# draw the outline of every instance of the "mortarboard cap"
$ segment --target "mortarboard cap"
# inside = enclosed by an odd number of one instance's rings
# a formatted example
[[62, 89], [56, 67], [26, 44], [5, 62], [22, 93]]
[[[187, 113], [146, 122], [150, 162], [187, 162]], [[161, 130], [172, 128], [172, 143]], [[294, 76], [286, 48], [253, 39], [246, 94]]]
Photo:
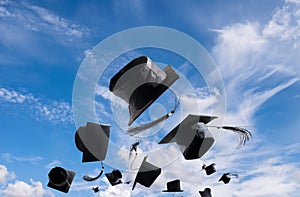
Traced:
[[114, 170], [110, 173], [105, 173], [105, 175], [109, 181], [112, 186], [114, 186], [118, 184], [121, 184], [122, 182], [122, 173], [118, 170]]
[[207, 175], [210, 175], [216, 172], [216, 170], [215, 165], [217, 164], [213, 163], [207, 166], [203, 165], [203, 167], [202, 167], [205, 171]]
[[178, 180], [174, 180], [167, 183], [167, 190], [163, 190], [162, 192], [182, 192], [185, 190], [181, 190], [180, 185], [180, 180], [176, 179]]
[[212, 197], [211, 193], [211, 189], [209, 188], [205, 188], [204, 191], [199, 191], [199, 192], [201, 196], [202, 197]]
[[214, 139], [205, 125], [206, 124], [217, 117], [213, 116], [193, 115], [190, 114], [179, 124], [158, 143], [163, 144], [167, 143], [176, 142], [182, 149], [183, 155], [187, 161], [189, 160], [201, 158], [209, 149], [214, 143]]
[[93, 187], [92, 189], [94, 192], [95, 193], [99, 192], [99, 187]]
[[70, 187], [74, 178], [75, 174], [75, 172], [66, 170], [64, 168], [60, 167], [53, 167], [48, 174], [48, 177], [49, 181], [47, 185], [49, 187], [62, 192], [67, 193], [68, 193]]
[[111, 126], [107, 125], [100, 124], [89, 122], [88, 121], [86, 127], [78, 127], [80, 128], [76, 131], [75, 138], [75, 143], [77, 148], [82, 152], [83, 152], [82, 161], [83, 162], [103, 161], [105, 159], [107, 151], [109, 139], [110, 131], [110, 127]]
[[136, 176], [135, 180], [133, 184], [132, 190], [134, 190], [136, 183], [140, 183], [142, 185], [146, 187], [150, 187], [156, 179], [161, 173], [161, 168], [158, 167], [146, 161], [147, 157], [148, 156], [145, 156], [143, 161]]
[[238, 178], [238, 175], [237, 174], [225, 173], [224, 173], [219, 180], [219, 181], [223, 181], [225, 183], [223, 184], [228, 184], [230, 182], [231, 178], [231, 176], [235, 176], [234, 177]]
[[130, 118], [128, 125], [131, 125], [153, 102], [175, 82], [179, 77], [172, 67], [169, 65], [162, 70], [153, 62], [149, 58], [145, 56], [141, 56], [132, 60], [116, 74], [111, 78], [109, 88], [112, 93], [121, 98], [129, 104], [129, 108]]

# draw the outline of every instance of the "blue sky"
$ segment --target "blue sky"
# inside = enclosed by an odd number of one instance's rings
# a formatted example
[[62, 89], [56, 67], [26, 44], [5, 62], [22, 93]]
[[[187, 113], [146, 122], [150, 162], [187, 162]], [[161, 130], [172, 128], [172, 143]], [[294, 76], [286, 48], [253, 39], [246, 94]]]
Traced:
[[[167, 196], [159, 191], [166, 189], [166, 182], [179, 177], [184, 196], [199, 196], [198, 191], [211, 186], [213, 196], [294, 196], [300, 192], [300, 153], [299, 129], [300, 105], [300, 68], [298, 58], [300, 51], [300, 2], [296, 0], [287, 0], [241, 1], [233, 0], [224, 2], [220, 0], [183, 3], [179, 1], [116, 1], [104, 2], [93, 0], [89, 1], [27, 0], [18, 1], [8, 0], [0, 0], [0, 118], [2, 138], [0, 145], [0, 196]], [[214, 61], [224, 84], [226, 96], [226, 115], [222, 116], [225, 124], [255, 126], [249, 128], [254, 134], [250, 142], [241, 149], [236, 149], [237, 136], [229, 132], [211, 131], [218, 134], [215, 145], [201, 160], [185, 161], [176, 146], [160, 146], [155, 143], [181, 119], [180, 112], [185, 107], [181, 107], [168, 124], [158, 126], [159, 133], [155, 134], [155, 129], [141, 135], [142, 141], [138, 155], [149, 154], [149, 161], [158, 165], [166, 162], [166, 158], [179, 158], [163, 168], [163, 173], [149, 190], [140, 185], [131, 193], [131, 186], [123, 185], [111, 187], [104, 176], [94, 183], [86, 183], [80, 178], [85, 174], [96, 174], [100, 168], [100, 163], [81, 164], [81, 153], [75, 148], [74, 137], [76, 129], [73, 116], [72, 100], [74, 84], [78, 70], [85, 57], [93, 53], [93, 48], [106, 38], [124, 30], [144, 26], [155, 26], [171, 28], [184, 33], [203, 45]], [[99, 81], [95, 90], [96, 112], [100, 123], [112, 124], [112, 141], [119, 148], [126, 149], [137, 139], [124, 133], [124, 123], [128, 122], [127, 106], [112, 95], [107, 89], [110, 76], [133, 58], [142, 55], [147, 55], [161, 67], [170, 64], [181, 74], [181, 81], [175, 83], [173, 89], [180, 95], [181, 103], [191, 106], [198, 104], [198, 112], [209, 115], [212, 107], [219, 102], [216, 92], [208, 89], [205, 78], [196, 73], [192, 64], [179, 55], [160, 49], [145, 48], [128, 51], [109, 64]], [[77, 172], [69, 194], [63, 194], [47, 187], [47, 175], [52, 166], [61, 166]], [[141, 117], [140, 121], [146, 121], [171, 108], [173, 103], [171, 92], [166, 92], [146, 114]], [[117, 165], [109, 154], [105, 171], [128, 164], [126, 152], [119, 151]], [[217, 180], [222, 172], [236, 172], [241, 176], [227, 185], [219, 184]], [[201, 170], [202, 162], [215, 162], [218, 171], [214, 176], [206, 177]], [[100, 192], [95, 195], [91, 189], [95, 185], [100, 186]], [[193, 89], [196, 97], [192, 97], [188, 92], [189, 88]], [[129, 173], [124, 177], [129, 179], [135, 176]]]

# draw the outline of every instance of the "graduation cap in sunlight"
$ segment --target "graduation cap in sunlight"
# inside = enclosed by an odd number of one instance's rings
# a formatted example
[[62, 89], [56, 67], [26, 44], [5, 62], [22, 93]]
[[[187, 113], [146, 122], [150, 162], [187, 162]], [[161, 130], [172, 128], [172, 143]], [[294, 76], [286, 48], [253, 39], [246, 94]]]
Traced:
[[95, 193], [99, 192], [99, 187], [93, 187], [92, 189], [94, 192]]
[[211, 189], [209, 188], [205, 188], [204, 191], [199, 191], [199, 192], [201, 196], [202, 197], [212, 197], [211, 193]]
[[206, 124], [217, 117], [213, 116], [193, 115], [190, 114], [179, 124], [158, 143], [161, 144], [176, 142], [180, 147], [184, 157], [187, 160], [197, 159], [202, 157], [209, 149], [214, 143], [214, 139], [209, 131], [205, 125]]
[[76, 131], [75, 138], [75, 143], [77, 148], [82, 152], [83, 152], [82, 161], [83, 162], [103, 161], [105, 159], [107, 151], [109, 139], [110, 131], [110, 126], [108, 125], [99, 124], [90, 122], [87, 122], [87, 125], [84, 127], [78, 127], [80, 128]]
[[60, 167], [53, 167], [48, 174], [48, 177], [49, 181], [47, 185], [49, 187], [62, 192], [67, 193], [68, 193], [70, 187], [74, 178], [75, 174], [75, 172], [66, 170], [64, 168]]
[[204, 164], [202, 167], [203, 171], [204, 169], [206, 173], [208, 175], [210, 175], [216, 172], [216, 170], [215, 165], [217, 164], [213, 163], [207, 166]]
[[162, 192], [182, 192], [185, 190], [181, 190], [180, 184], [180, 180], [178, 179], [168, 182], [167, 183], [167, 190], [163, 190]]
[[238, 175], [236, 174], [228, 173], [224, 173], [219, 180], [219, 182], [222, 181], [225, 183], [223, 184], [228, 184], [230, 181], [232, 177], [238, 178]]
[[153, 62], [149, 58], [145, 56], [141, 56], [132, 60], [116, 74], [111, 78], [110, 82], [109, 89], [112, 93], [121, 98], [129, 104], [129, 108], [130, 118], [128, 125], [131, 125], [152, 103], [174, 83], [179, 77], [178, 75], [170, 65], [167, 66], [162, 70]]
[[122, 173], [118, 170], [114, 169], [111, 173], [105, 173], [105, 175], [109, 181], [112, 186], [114, 186], [118, 184], [121, 184], [122, 182]]
[[136, 176], [135, 180], [133, 184], [132, 190], [134, 190], [136, 183], [140, 183], [142, 185], [146, 187], [150, 187], [161, 173], [161, 168], [158, 167], [146, 161], [147, 157], [148, 156], [145, 156], [143, 161]]

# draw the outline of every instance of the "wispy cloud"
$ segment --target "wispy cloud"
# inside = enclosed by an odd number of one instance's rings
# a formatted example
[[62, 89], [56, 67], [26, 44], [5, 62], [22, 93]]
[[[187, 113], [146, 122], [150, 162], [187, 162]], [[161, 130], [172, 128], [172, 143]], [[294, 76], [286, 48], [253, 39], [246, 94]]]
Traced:
[[68, 124], [73, 122], [73, 119], [71, 106], [68, 102], [62, 101], [51, 100], [38, 97], [34, 96], [26, 91], [17, 91], [13, 89], [1, 87], [0, 90], [0, 107], [10, 106], [14, 105], [25, 111], [27, 113], [34, 118], [38, 120], [46, 120], [54, 124], [64, 123]]
[[1, 158], [7, 162], [29, 162], [33, 164], [37, 164], [38, 162], [39, 161], [43, 159], [43, 158], [38, 156], [30, 157], [24, 157], [24, 156], [22, 157], [16, 156], [9, 153], [1, 153]]
[[42, 49], [39, 45], [39, 34], [43, 34], [43, 39], [50, 39], [54, 40], [60, 44], [66, 46], [70, 45], [74, 46], [75, 43], [80, 42], [89, 35], [90, 31], [87, 27], [82, 26], [58, 15], [54, 12], [46, 8], [35, 5], [32, 1], [23, 0], [21, 1], [3, 1], [0, 5], [0, 41], [2, 45], [10, 49], [15, 47], [18, 51], [20, 50], [24, 53], [34, 55], [33, 52], [27, 50], [29, 45], [33, 49]]
[[42, 31], [44, 32], [50, 30], [53, 32], [59, 33], [60, 34], [64, 34], [72, 39], [75, 38], [79, 38], [83, 37], [85, 33], [88, 33], [88, 29], [82, 27], [78, 25], [70, 23], [68, 20], [61, 17], [44, 8], [38, 6], [34, 6], [26, 4], [24, 4], [25, 6], [35, 13], [38, 17], [34, 18], [30, 18], [33, 20], [31, 21], [26, 21], [32, 23], [32, 25], [25, 24], [27, 27], [34, 31]]
[[62, 162], [58, 160], [53, 160], [52, 162], [48, 163], [45, 167], [49, 169], [53, 168], [54, 167], [62, 165]]

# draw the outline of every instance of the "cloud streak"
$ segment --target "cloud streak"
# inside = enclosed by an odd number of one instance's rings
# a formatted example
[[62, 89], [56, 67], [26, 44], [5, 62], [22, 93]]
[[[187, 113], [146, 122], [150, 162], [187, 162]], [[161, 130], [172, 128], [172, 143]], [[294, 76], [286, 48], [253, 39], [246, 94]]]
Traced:
[[1, 158], [7, 162], [29, 162], [33, 164], [38, 164], [36, 163], [44, 158], [38, 156], [34, 157], [21, 157], [15, 156], [11, 154], [7, 153], [2, 153], [1, 156]]
[[27, 113], [32, 117], [38, 120], [45, 120], [50, 122], [54, 124], [68, 124], [73, 123], [73, 117], [71, 105], [67, 102], [63, 101], [49, 100], [42, 98], [34, 96], [26, 91], [17, 91], [13, 89], [8, 88], [0, 87], [0, 100], [1, 102], [0, 107], [10, 107], [14, 106], [19, 107]]
[[30, 4], [28, 1], [10, 1], [5, 3], [0, 4], [0, 16], [6, 19], [0, 22], [3, 27], [11, 27], [8, 29], [12, 29], [12, 24], [19, 26], [33, 32], [40, 32], [48, 34], [55, 36], [63, 36], [69, 41], [73, 41], [74, 39], [78, 39], [82, 38], [89, 33], [89, 29], [73, 23], [64, 18], [63, 18], [44, 8]]

